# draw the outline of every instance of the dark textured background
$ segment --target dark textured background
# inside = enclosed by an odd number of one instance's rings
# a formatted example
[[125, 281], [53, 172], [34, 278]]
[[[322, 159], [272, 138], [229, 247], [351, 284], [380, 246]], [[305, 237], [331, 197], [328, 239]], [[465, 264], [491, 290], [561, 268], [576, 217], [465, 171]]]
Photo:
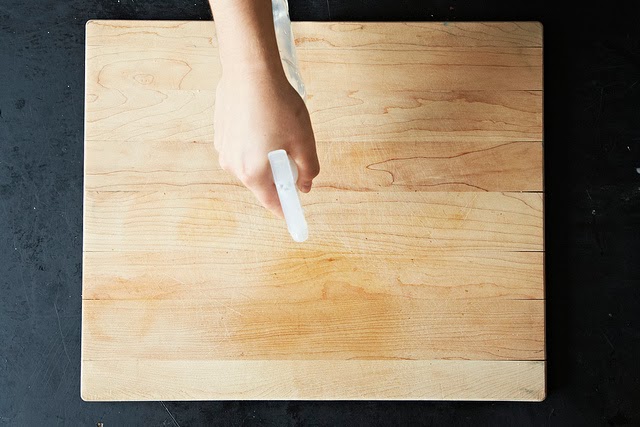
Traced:
[[107, 427], [125, 425], [377, 425], [423, 424], [516, 425], [640, 425], [640, 327], [640, 139], [640, 40], [637, 20], [640, 14], [638, 2], [601, 2], [598, 8], [569, 9], [565, 13], [541, 2], [458, 0], [409, 1], [405, 0], [290, 0], [293, 20], [538, 20], [544, 23], [545, 51], [545, 136], [547, 317], [549, 396], [540, 404], [419, 402], [215, 402], [83, 403], [79, 397], [83, 127], [83, 50], [84, 22], [89, 19], [211, 19], [206, 0], [0, 0], [0, 425], [95, 425], [100, 420]]

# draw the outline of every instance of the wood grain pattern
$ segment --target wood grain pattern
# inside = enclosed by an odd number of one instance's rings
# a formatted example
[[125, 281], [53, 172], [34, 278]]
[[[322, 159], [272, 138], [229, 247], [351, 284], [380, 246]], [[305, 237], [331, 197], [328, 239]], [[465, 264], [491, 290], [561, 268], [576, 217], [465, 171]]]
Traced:
[[294, 31], [322, 168], [311, 193], [302, 197], [311, 232], [304, 246], [290, 241], [283, 223], [270, 216], [238, 182], [219, 168], [212, 144], [215, 90], [220, 71], [213, 22], [90, 21], [87, 25], [83, 287], [82, 398], [89, 400], [314, 399], [381, 399], [542, 400], [545, 394], [542, 155], [542, 31], [538, 23], [294, 23]]
[[296, 46], [304, 51], [316, 48], [347, 48], [351, 50], [427, 50], [434, 47], [537, 47], [542, 48], [542, 28], [539, 22], [470, 22], [462, 24], [454, 23], [398, 22], [389, 23], [343, 22], [326, 23], [322, 25], [308, 22], [295, 23]]
[[409, 360], [454, 359], [489, 360], [544, 360], [543, 300], [471, 301], [467, 300], [425, 299], [376, 293], [344, 283], [335, 283], [324, 288], [322, 292], [309, 298], [290, 301], [273, 298], [257, 299], [250, 290], [243, 295], [227, 299], [218, 298], [191, 300], [84, 300], [83, 332], [87, 341], [83, 350], [84, 358], [90, 360], [179, 360], [188, 355], [188, 360], [297, 360], [301, 359], [322, 360], [336, 359]]
[[335, 399], [361, 400], [368, 399], [383, 399], [406, 400], [414, 399], [435, 400], [506, 400], [539, 401], [545, 397], [545, 362], [452, 361], [444, 360], [420, 361], [347, 360], [317, 361], [310, 360], [228, 361], [150, 361], [130, 360], [96, 361], [86, 360], [83, 365], [83, 375], [104, 380], [93, 385], [83, 381], [82, 394], [86, 400], [163, 400], [171, 389], [174, 400], [228, 400], [245, 399], [248, 393], [256, 399], [273, 400], [319, 400], [331, 396]]
[[[84, 262], [92, 268], [84, 273], [85, 299], [106, 300], [148, 299], [161, 300], [234, 299], [250, 293], [251, 298], [284, 301], [296, 301], [322, 297], [337, 286], [351, 285], [353, 291], [369, 292], [420, 299], [477, 299], [543, 299], [543, 254], [538, 252], [465, 251], [461, 250], [435, 251], [421, 256], [414, 254], [410, 257], [399, 254], [336, 253], [297, 247], [295, 251], [268, 251], [258, 254], [252, 249], [235, 250], [233, 258], [228, 257], [228, 249], [223, 247], [216, 249], [162, 252], [134, 251], [85, 251]], [[292, 270], [299, 277], [292, 281]], [[281, 277], [288, 277], [288, 282], [282, 282]], [[225, 274], [219, 274], [222, 267]]]
[[[314, 182], [314, 188], [360, 191], [540, 191], [542, 187], [542, 144], [525, 141], [505, 142], [425, 142], [386, 142], [345, 143], [318, 142], [317, 146], [320, 162], [324, 169]], [[216, 153], [211, 142], [193, 141], [150, 141], [143, 144], [126, 141], [92, 141], [92, 151], [85, 156], [87, 171], [85, 178], [85, 189], [95, 191], [147, 191], [152, 188], [156, 191], [168, 191], [187, 187], [192, 191], [207, 191], [219, 184], [230, 186], [241, 186], [235, 178], [218, 167]], [[496, 169], [495, 164], [504, 165]]]
[[[540, 251], [543, 247], [542, 197], [536, 193], [446, 193], [442, 192], [364, 193], [355, 192], [347, 197], [339, 191], [318, 191], [303, 198], [306, 218], [313, 226], [313, 234], [304, 246], [309, 249], [335, 253], [387, 254], [405, 252], [414, 255], [428, 255], [435, 249], [467, 249], [527, 251]], [[262, 253], [277, 250], [295, 252], [301, 247], [291, 240], [282, 222], [263, 209], [248, 191], [230, 191], [222, 185], [205, 194], [190, 191], [165, 193], [119, 192], [85, 192], [86, 213], [84, 220], [85, 233], [84, 246], [85, 251], [143, 250], [156, 251], [165, 249], [170, 241], [172, 250], [232, 249], [239, 250], [250, 248], [259, 258]]]
[[[470, 141], [541, 141], [541, 93], [534, 91], [467, 91], [446, 92], [407, 91], [396, 96], [364, 89], [350, 91], [335, 87], [331, 90], [310, 94], [308, 106], [318, 142], [420, 142], [465, 140]], [[143, 90], [133, 89], [128, 92], [133, 98], [100, 90], [90, 94], [92, 121], [87, 123], [87, 137], [93, 140], [122, 141], [161, 141], [190, 142], [194, 140], [209, 142], [212, 137], [214, 91], [158, 90], [149, 88]]]
[[[542, 47], [542, 25], [536, 22], [492, 22], [442, 23], [408, 22], [371, 23], [365, 22], [328, 22], [320, 24], [313, 22], [294, 22], [296, 48], [303, 50], [318, 48], [328, 48], [400, 50], [421, 50], [435, 47]], [[86, 46], [112, 47], [121, 45], [124, 39], [127, 44], [148, 48], [158, 47], [175, 49], [213, 46], [217, 48], [213, 22], [163, 21], [89, 21], [86, 42]]]

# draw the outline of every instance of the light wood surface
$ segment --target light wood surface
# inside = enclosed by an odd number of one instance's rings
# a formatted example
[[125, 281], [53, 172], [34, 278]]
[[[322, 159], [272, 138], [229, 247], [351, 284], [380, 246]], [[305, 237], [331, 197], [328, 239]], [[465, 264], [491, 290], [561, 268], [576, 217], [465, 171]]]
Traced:
[[[346, 142], [317, 142], [317, 148], [321, 165], [332, 173], [321, 174], [314, 182], [314, 188], [328, 188], [341, 190], [372, 191], [521, 191], [538, 192], [542, 186], [542, 145], [526, 141], [440, 141], [428, 142], [362, 142], [357, 144]], [[92, 141], [92, 152], [85, 157], [85, 164], [92, 173], [85, 176], [85, 188], [100, 191], [125, 191], [172, 190], [180, 186], [201, 191], [210, 189], [214, 184], [240, 185], [234, 178], [219, 168], [213, 159], [217, 158], [211, 141], [150, 141], [140, 144], [129, 141]], [[157, 158], [153, 163], [144, 161], [151, 157]]]
[[538, 23], [294, 23], [294, 31], [322, 168], [312, 193], [301, 196], [310, 229], [310, 239], [302, 245], [291, 241], [282, 222], [270, 216], [233, 177], [220, 170], [212, 144], [215, 89], [220, 72], [213, 22], [127, 21], [90, 21], [87, 25], [82, 364], [82, 397], [87, 400], [369, 399], [539, 400], [545, 397], [542, 144], [542, 30]]
[[545, 362], [505, 362], [457, 360], [339, 360], [240, 360], [230, 361], [210, 360], [206, 361], [182, 360], [113, 360], [109, 361], [84, 361], [85, 371], [103, 380], [90, 386], [84, 381], [82, 393], [86, 400], [164, 400], [167, 395], [167, 384], [171, 384], [172, 398], [176, 400], [214, 400], [245, 399], [249, 395], [256, 399], [301, 400], [306, 399], [321, 400], [330, 396], [335, 399], [361, 400], [365, 399], [408, 400], [417, 398], [436, 400], [499, 400], [538, 401], [544, 398]]

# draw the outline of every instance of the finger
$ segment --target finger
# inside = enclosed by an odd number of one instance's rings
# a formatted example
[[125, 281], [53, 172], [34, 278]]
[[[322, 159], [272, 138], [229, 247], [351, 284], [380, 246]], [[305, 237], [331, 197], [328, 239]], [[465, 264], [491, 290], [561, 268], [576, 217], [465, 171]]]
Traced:
[[258, 173], [246, 174], [248, 173], [239, 173], [239, 177], [243, 184], [252, 191], [260, 203], [267, 209], [280, 218], [284, 218], [277, 192], [272, 176], [269, 164], [266, 161], [265, 164], [260, 167]]
[[225, 171], [229, 172], [229, 165], [228, 163], [221, 153], [219, 153], [218, 156], [218, 163], [221, 169]]
[[307, 148], [306, 151], [297, 152], [292, 156], [298, 168], [298, 177], [297, 184], [300, 191], [307, 193], [310, 191], [313, 179], [320, 173], [320, 167], [315, 147], [315, 143], [311, 148]]
[[276, 188], [274, 183], [271, 180], [270, 182], [250, 187], [249, 188], [254, 194], [258, 200], [264, 207], [270, 211], [275, 215], [280, 218], [284, 218], [280, 202], [278, 197]]

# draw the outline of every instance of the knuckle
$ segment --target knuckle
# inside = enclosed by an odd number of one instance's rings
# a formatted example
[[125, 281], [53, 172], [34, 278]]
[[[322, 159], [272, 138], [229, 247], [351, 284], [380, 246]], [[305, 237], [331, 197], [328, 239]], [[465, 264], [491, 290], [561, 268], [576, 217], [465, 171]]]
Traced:
[[251, 170], [245, 167], [241, 167], [237, 172], [237, 176], [240, 181], [244, 184], [248, 186], [254, 184], [256, 181], [256, 175], [251, 172]]
[[268, 163], [265, 164], [253, 162], [249, 160], [249, 161], [242, 163], [242, 164], [237, 171], [237, 176], [244, 185], [253, 187], [257, 186], [263, 182], [264, 178], [268, 172]]
[[311, 163], [308, 170], [309, 174], [313, 177], [317, 176], [320, 172], [320, 166], [318, 162], [316, 161], [315, 161]]
[[225, 158], [223, 156], [219, 156], [218, 161], [218, 162], [220, 166], [223, 170], [228, 171], [229, 169], [229, 165]]

